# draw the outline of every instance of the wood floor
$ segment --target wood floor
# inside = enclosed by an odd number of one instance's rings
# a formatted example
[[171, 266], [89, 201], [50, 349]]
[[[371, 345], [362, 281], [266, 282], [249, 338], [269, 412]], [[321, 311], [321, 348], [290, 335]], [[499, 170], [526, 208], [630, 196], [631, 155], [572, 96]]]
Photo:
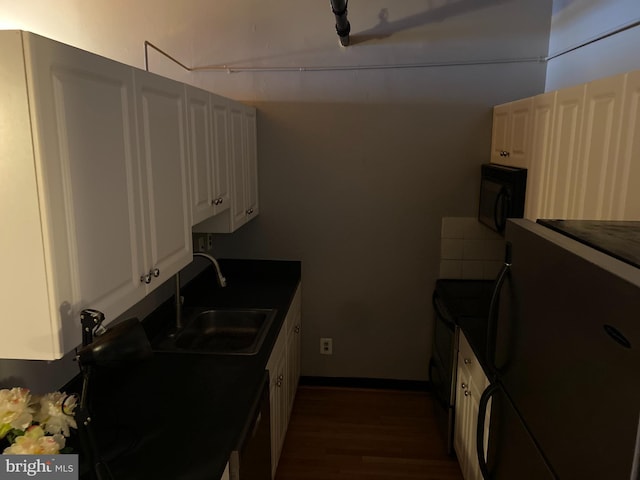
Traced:
[[446, 453], [444, 442], [437, 429], [433, 412], [432, 398], [428, 392], [421, 392], [306, 386], [301, 386], [298, 390], [286, 438], [275, 480], [355, 480], [374, 479], [413, 480], [417, 479], [434, 480], [463, 480], [457, 461]]

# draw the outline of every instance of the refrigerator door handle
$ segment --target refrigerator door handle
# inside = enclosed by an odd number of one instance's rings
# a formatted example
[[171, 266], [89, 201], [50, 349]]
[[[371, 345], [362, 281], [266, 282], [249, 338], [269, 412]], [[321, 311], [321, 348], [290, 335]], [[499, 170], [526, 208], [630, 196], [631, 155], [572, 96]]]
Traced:
[[481, 396], [479, 402], [479, 408], [476, 433], [476, 451], [480, 469], [483, 479], [487, 480], [490, 478], [487, 464], [484, 453], [485, 451], [484, 440], [485, 422], [488, 403], [492, 397], [499, 388], [496, 384], [490, 384], [484, 391]]
[[492, 374], [495, 376], [498, 370], [495, 364], [495, 356], [498, 314], [498, 300], [505, 280], [510, 272], [512, 261], [512, 246], [510, 242], [506, 242], [505, 261], [497, 277], [491, 299], [488, 316], [486, 348], [487, 356], [487, 365]]

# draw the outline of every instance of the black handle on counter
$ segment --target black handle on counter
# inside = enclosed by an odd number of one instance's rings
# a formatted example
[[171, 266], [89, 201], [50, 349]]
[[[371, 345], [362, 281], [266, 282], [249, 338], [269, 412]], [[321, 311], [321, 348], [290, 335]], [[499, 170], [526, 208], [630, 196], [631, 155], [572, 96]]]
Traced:
[[495, 376], [498, 370], [495, 364], [496, 337], [497, 333], [498, 313], [498, 302], [501, 290], [505, 280], [510, 272], [512, 261], [512, 246], [511, 242], [507, 242], [505, 252], [505, 261], [498, 275], [491, 298], [488, 316], [487, 333], [486, 347], [487, 355], [487, 366], [493, 375]]

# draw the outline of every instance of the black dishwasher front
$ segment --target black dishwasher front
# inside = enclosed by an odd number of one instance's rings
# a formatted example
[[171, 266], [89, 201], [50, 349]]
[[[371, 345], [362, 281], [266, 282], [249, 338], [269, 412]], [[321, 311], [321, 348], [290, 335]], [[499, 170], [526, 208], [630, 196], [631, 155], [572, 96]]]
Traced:
[[270, 420], [269, 389], [268, 372], [265, 371], [260, 390], [255, 400], [242, 432], [241, 439], [236, 448], [231, 454], [229, 462], [230, 480], [271, 480], [271, 443]]

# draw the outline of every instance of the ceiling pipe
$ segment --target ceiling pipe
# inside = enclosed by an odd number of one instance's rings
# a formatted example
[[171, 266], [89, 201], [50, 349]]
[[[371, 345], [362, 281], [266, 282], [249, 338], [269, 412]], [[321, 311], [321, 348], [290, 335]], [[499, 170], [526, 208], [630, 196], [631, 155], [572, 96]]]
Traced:
[[333, 14], [335, 15], [336, 23], [336, 31], [339, 37], [342, 46], [348, 46], [350, 41], [349, 35], [350, 31], [350, 25], [347, 16], [347, 10], [348, 0], [330, 0]]

